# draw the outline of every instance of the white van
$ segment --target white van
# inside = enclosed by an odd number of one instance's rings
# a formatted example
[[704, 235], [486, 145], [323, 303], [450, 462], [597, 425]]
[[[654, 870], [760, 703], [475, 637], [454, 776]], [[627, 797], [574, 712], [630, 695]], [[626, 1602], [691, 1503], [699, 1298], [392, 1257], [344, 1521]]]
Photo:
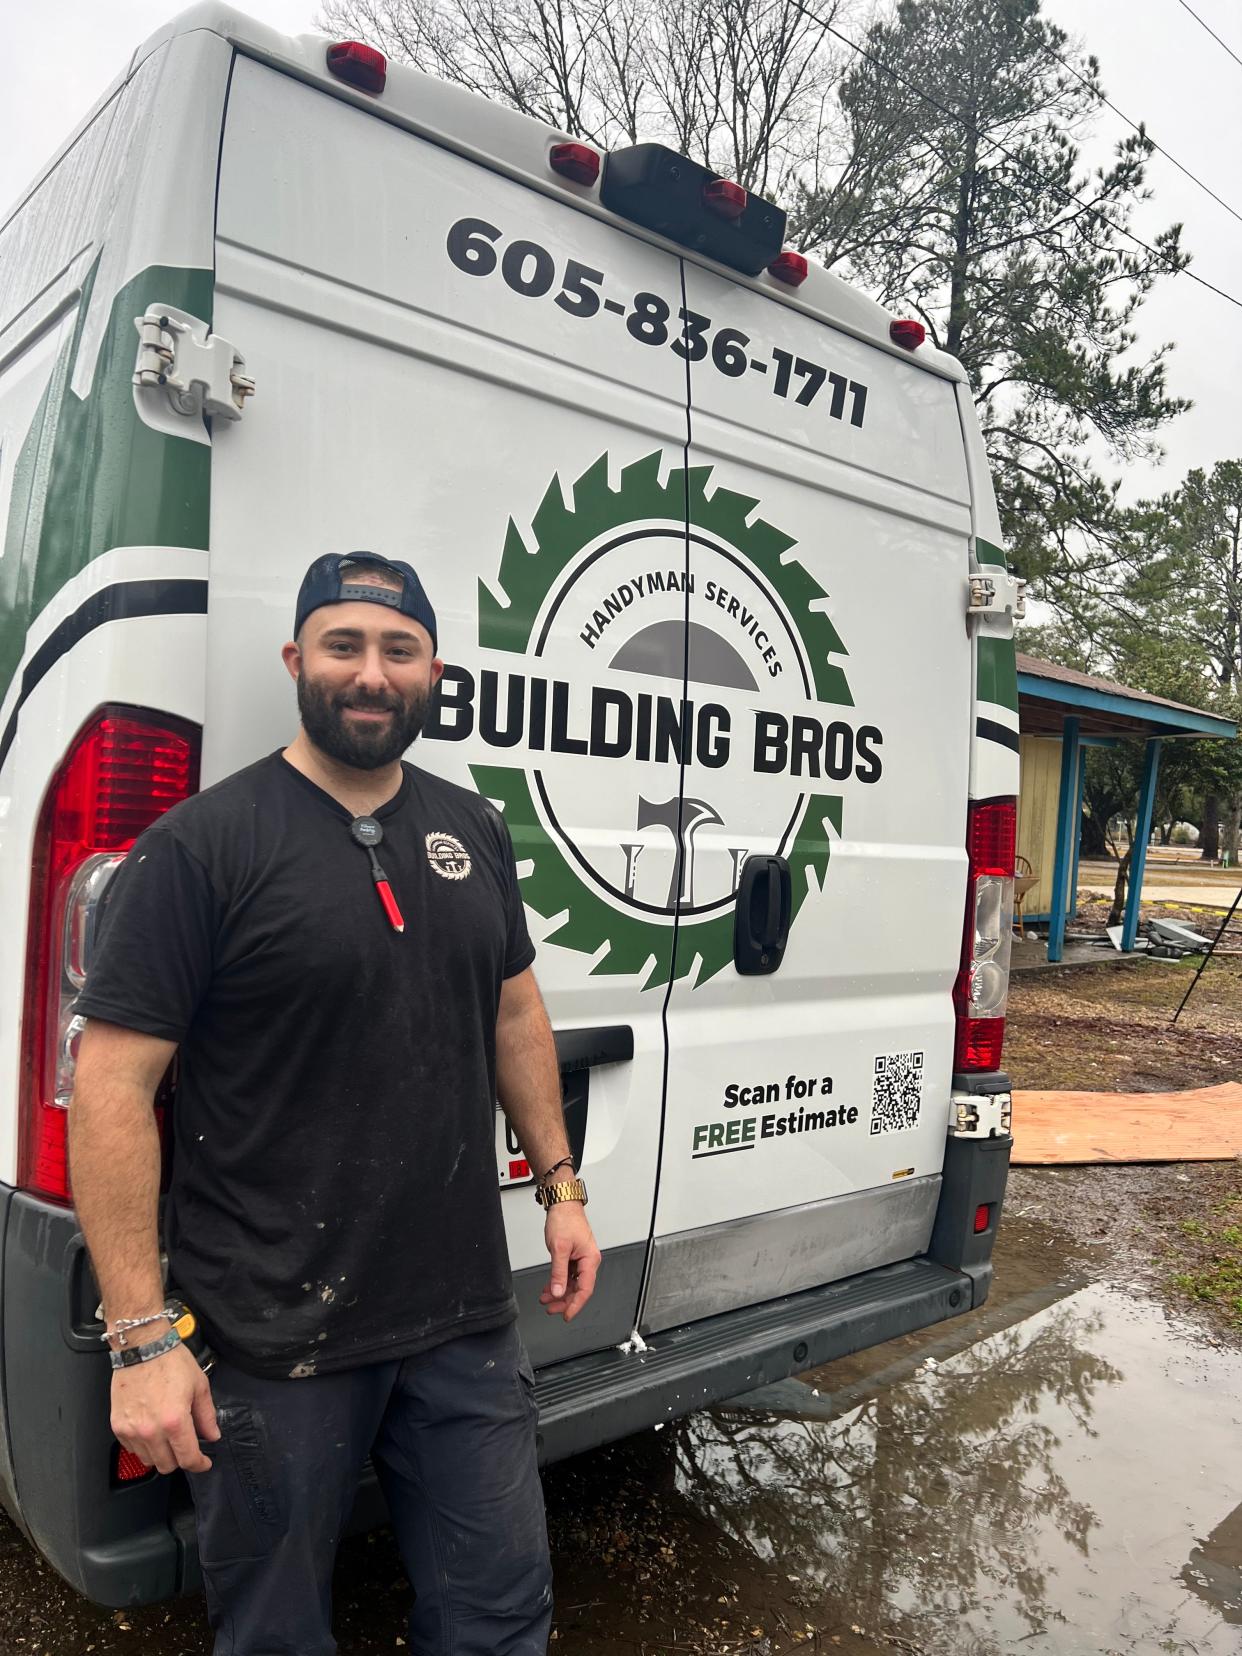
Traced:
[[[658, 145], [605, 154], [353, 44], [288, 38], [206, 3], [151, 38], [0, 229], [0, 1356], [0, 1497], [61, 1574], [97, 1602], [118, 1606], [194, 1587], [197, 1569], [187, 1491], [120, 1453], [111, 1437], [97, 1298], [67, 1189], [64, 1149], [82, 988], [100, 894], [134, 837], [168, 805], [288, 741], [296, 710], [279, 658], [303, 569], [321, 552], [369, 548], [413, 561], [436, 604], [447, 671], [417, 762], [482, 792], [507, 818], [564, 1073], [566, 1113], [605, 1263], [590, 1309], [568, 1328], [539, 1311], [546, 1259], [529, 1171], [498, 1117], [497, 1167], [526, 1339], [538, 1368], [543, 1456], [557, 1458], [977, 1306], [986, 1294], [1009, 1154], [1009, 1083], [1001, 1071], [1018, 758], [1013, 619], [1021, 594], [1006, 569], [984, 453], [962, 369], [904, 322], [783, 246], [784, 213]], [[364, 1483], [357, 1521], [374, 1518], [374, 1489]]]

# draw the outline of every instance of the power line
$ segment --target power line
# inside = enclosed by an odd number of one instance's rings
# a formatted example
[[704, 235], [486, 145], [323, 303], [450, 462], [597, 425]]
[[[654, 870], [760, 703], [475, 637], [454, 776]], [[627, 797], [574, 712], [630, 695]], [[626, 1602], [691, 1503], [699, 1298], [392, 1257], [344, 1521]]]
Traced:
[[[798, 0], [787, 0], [793, 8], [819, 25], [822, 30], [865, 59], [906, 89], [998, 152], [1045, 189], [1053, 190], [1067, 202], [1072, 202], [1114, 234], [1120, 234], [1154, 258], [1163, 262], [1164, 256], [1127, 228], [1113, 223], [1110, 219], [1054, 180], [1039, 176], [1010, 150], [998, 141], [990, 138], [960, 114], [897, 72], [871, 52], [845, 35]], [[1242, 300], [1184, 267], [1169, 267], [1168, 274], [1189, 276], [1191, 280], [1241, 309]]]
[[1078, 80], [1127, 125], [1149, 143], [1153, 151], [1160, 154], [1242, 224], [1242, 214], [1210, 188], [1207, 184], [1154, 140], [1146, 130], [1128, 117], [1101, 91], [1085, 76], [1059, 54], [1047, 48], [1049, 55]]
[[1237, 63], [1242, 67], [1242, 59], [1192, 8], [1185, 0], [1177, 0], [1181, 5], [1222, 48]]

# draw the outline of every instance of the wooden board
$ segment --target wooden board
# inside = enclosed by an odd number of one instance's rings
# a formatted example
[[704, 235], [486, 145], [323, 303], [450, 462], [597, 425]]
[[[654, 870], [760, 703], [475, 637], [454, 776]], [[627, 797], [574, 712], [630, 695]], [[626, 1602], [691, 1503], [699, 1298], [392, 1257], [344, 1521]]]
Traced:
[[1230, 1160], [1242, 1156], [1242, 1083], [1227, 1083], [1174, 1093], [1103, 1093], [1014, 1090], [1013, 1098], [1014, 1165]]

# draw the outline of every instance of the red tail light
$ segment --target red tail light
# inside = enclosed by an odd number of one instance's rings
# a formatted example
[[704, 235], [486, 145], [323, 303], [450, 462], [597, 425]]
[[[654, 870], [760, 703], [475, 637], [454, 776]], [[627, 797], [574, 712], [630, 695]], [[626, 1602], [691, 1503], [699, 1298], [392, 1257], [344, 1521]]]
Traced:
[[169, 808], [198, 789], [199, 731], [191, 724], [130, 709], [104, 708], [79, 734], [47, 791], [35, 833], [29, 915], [23, 1031], [20, 1184], [60, 1203], [69, 1201], [66, 1149], [67, 1114], [82, 1022], [74, 1010], [89, 964], [100, 903], [112, 876], [139, 834]]
[[358, 89], [373, 95], [382, 94], [386, 83], [386, 57], [377, 49], [358, 41], [346, 41], [332, 44], [327, 48], [326, 59], [327, 67], [333, 75]]
[[746, 209], [748, 197], [745, 189], [734, 182], [722, 179], [714, 179], [704, 185], [702, 195], [704, 205], [721, 217], [732, 220], [740, 217]]
[[1016, 830], [1016, 799], [1008, 798], [970, 803], [966, 840], [969, 862], [965, 924], [961, 964], [954, 991], [956, 1017], [955, 1070], [959, 1072], [996, 1071], [1000, 1066], [1004, 1035], [1012, 930], [1013, 888]]

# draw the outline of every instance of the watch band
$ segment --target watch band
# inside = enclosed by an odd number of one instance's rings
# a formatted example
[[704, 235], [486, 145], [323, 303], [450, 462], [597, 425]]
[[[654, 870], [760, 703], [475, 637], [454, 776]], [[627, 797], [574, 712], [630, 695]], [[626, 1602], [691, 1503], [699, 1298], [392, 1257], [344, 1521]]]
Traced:
[[536, 1186], [535, 1197], [539, 1205], [548, 1208], [565, 1201], [579, 1201], [585, 1205], [587, 1201], [587, 1192], [585, 1183], [580, 1177], [571, 1180]]

